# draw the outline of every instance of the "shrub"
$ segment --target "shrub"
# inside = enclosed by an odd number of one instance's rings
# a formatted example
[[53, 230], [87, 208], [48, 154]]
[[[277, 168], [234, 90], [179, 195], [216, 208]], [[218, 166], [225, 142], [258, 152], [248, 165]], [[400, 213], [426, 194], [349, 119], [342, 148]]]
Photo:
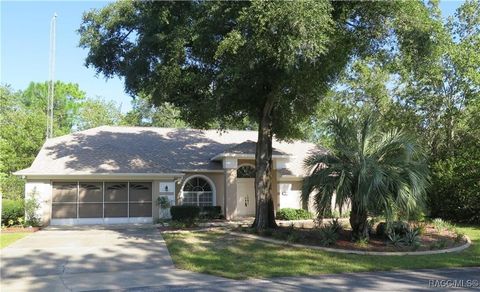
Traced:
[[41, 221], [39, 217], [38, 219], [37, 212], [38, 208], [40, 207], [40, 203], [38, 202], [37, 195], [37, 191], [34, 189], [32, 193], [30, 193], [30, 195], [25, 201], [25, 206], [26, 224], [30, 226], [41, 226]]
[[343, 229], [343, 227], [338, 218], [335, 218], [334, 220], [333, 218], [331, 222], [329, 222], [328, 226], [336, 232], [338, 232]]
[[338, 234], [333, 225], [328, 225], [318, 229], [320, 240], [320, 244], [324, 246], [327, 246], [335, 244], [338, 238]]
[[393, 232], [388, 235], [388, 239], [390, 240], [390, 243], [396, 247], [399, 247], [404, 245], [405, 241], [403, 237], [399, 234], [397, 234], [394, 232]]
[[404, 241], [407, 246], [416, 246], [420, 244], [420, 237], [418, 231], [414, 229], [409, 229], [405, 235], [404, 237]]
[[432, 223], [435, 229], [439, 232], [441, 232], [448, 228], [448, 223], [441, 219], [441, 218], [437, 218], [433, 220]]
[[174, 221], [193, 221], [199, 218], [200, 210], [201, 209], [197, 206], [179, 205], [181, 206], [172, 206], [170, 209], [171, 214], [173, 222]]
[[3, 199], [2, 202], [2, 225], [5, 225], [10, 226], [18, 222], [18, 218], [24, 217], [25, 213], [24, 204], [23, 200], [15, 200]]
[[219, 219], [223, 217], [222, 213], [221, 206], [202, 206], [204, 207], [200, 207], [200, 217], [206, 219]]
[[381, 222], [377, 225], [376, 230], [376, 234], [379, 236], [387, 236], [392, 233], [395, 233], [401, 236], [406, 234], [408, 232], [409, 228], [409, 227], [408, 223], [401, 221], [394, 221], [388, 227], [388, 223], [384, 222]]
[[282, 220], [299, 220], [310, 219], [314, 216], [311, 213], [306, 210], [302, 209], [284, 208], [282, 208], [277, 212], [276, 217], [277, 219]]

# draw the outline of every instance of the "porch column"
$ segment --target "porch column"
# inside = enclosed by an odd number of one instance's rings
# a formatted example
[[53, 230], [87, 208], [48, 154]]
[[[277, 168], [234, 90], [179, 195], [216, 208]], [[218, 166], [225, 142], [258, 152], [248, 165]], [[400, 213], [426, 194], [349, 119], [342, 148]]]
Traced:
[[224, 203], [225, 215], [226, 219], [230, 219], [234, 218], [236, 213], [237, 197], [237, 177], [236, 172], [238, 164], [237, 159], [233, 158], [223, 158], [223, 166], [225, 178], [225, 194]]

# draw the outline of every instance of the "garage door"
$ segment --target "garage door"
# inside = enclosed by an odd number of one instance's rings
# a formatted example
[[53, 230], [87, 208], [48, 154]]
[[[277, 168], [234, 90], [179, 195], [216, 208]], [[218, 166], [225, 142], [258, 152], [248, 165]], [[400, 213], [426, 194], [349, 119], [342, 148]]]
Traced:
[[152, 182], [56, 182], [52, 184], [52, 225], [77, 224], [129, 223], [152, 222]]

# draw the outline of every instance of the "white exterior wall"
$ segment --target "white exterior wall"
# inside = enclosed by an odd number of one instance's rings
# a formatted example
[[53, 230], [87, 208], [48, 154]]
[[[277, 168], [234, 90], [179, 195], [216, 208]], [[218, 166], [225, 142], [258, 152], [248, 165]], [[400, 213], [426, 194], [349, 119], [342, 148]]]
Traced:
[[292, 183], [280, 183], [278, 184], [279, 194], [279, 208], [291, 208], [300, 209], [302, 208], [301, 195], [301, 190], [293, 190], [292, 187]]
[[51, 213], [52, 188], [50, 180], [28, 180], [25, 185], [25, 199], [29, 199], [31, 196], [35, 196], [40, 206], [37, 212], [37, 216], [41, 219], [42, 225], [47, 225], [50, 223]]

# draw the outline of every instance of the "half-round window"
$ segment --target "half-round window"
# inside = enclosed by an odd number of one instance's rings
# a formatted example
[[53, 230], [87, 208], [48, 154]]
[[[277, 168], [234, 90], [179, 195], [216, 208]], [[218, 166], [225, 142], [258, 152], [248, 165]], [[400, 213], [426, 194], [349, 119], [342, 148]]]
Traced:
[[183, 200], [182, 205], [208, 206], [213, 206], [213, 194], [212, 187], [209, 182], [205, 179], [201, 177], [195, 177], [188, 179], [183, 188]]
[[237, 169], [237, 178], [255, 178], [255, 169], [253, 166], [249, 165], [245, 165], [240, 167]]

